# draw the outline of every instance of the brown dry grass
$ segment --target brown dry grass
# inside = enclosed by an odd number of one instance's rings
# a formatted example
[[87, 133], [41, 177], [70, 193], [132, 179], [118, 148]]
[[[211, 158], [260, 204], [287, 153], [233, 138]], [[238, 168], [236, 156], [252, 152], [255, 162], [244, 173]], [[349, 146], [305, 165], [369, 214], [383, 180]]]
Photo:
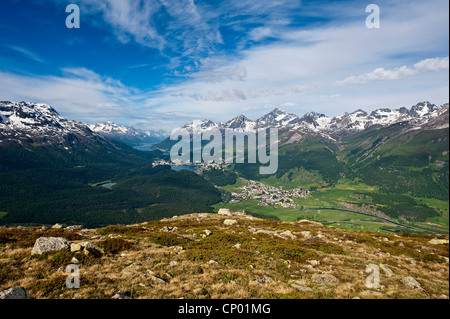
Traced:
[[[435, 298], [449, 294], [449, 266], [443, 257], [448, 257], [448, 244], [434, 245], [428, 243], [431, 238], [448, 239], [448, 236], [431, 236], [406, 234], [400, 235], [347, 231], [308, 222], [290, 223], [239, 216], [228, 217], [217, 215], [190, 214], [175, 218], [129, 226], [112, 226], [90, 231], [79, 231], [6, 228], [0, 229], [0, 290], [19, 285], [28, 290], [32, 298], [110, 298], [120, 290], [133, 298], [232, 298], [236, 299], [259, 298], [329, 298], [349, 299], [354, 298]], [[105, 250], [105, 255], [100, 258], [90, 257], [68, 251], [53, 252], [31, 257], [30, 253], [35, 240], [42, 236], [66, 237], [71, 243], [89, 240]], [[394, 276], [388, 277], [381, 272], [381, 289], [368, 289], [365, 285], [366, 275], [365, 270], [368, 264], [385, 264], [394, 272]], [[81, 288], [69, 290], [65, 285], [64, 267], [71, 261], [73, 256], [79, 260]], [[311, 280], [313, 274], [332, 274], [339, 282], [329, 285], [321, 285]], [[406, 288], [401, 281], [405, 276], [413, 276], [422, 286], [423, 290]], [[297, 239], [280, 238], [276, 235], [288, 229]], [[238, 223], [231, 226], [224, 225], [223, 221], [228, 218], [236, 219]], [[301, 231], [309, 231], [315, 238], [303, 238]], [[165, 226], [177, 227], [175, 231], [165, 232], [161, 229]], [[251, 233], [250, 228], [276, 233]], [[301, 282], [305, 289], [295, 289], [295, 282]], [[206, 229], [212, 231], [212, 235], [204, 237]], [[183, 247], [182, 251], [176, 250], [173, 246]], [[257, 278], [269, 278], [260, 282]], [[311, 259], [320, 262], [311, 264]], [[218, 263], [208, 263], [211, 259]]]

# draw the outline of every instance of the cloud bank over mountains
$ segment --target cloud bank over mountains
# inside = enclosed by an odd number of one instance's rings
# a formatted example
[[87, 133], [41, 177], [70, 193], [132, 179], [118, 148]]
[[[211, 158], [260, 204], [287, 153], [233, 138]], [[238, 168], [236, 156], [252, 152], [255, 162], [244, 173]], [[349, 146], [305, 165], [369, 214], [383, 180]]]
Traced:
[[[425, 3], [418, 1], [380, 1], [381, 29], [367, 29], [365, 5], [357, 1], [330, 2], [326, 1], [264, 1], [236, 0], [202, 2], [169, 0], [147, 1], [86, 0], [78, 2], [82, 15], [81, 31], [66, 45], [57, 46], [61, 56], [70, 47], [72, 55], [57, 63], [51, 56], [59, 53], [33, 48], [31, 39], [24, 38], [17, 44], [12, 38], [0, 46], [0, 60], [5, 62], [0, 69], [0, 99], [13, 100], [41, 101], [55, 106], [67, 117], [92, 123], [109, 120], [142, 127], [171, 129], [183, 123], [207, 117], [217, 121], [248, 109], [248, 116], [257, 117], [274, 107], [283, 106], [287, 111], [299, 114], [312, 111], [334, 115], [360, 108], [371, 110], [382, 107], [398, 107], [411, 105], [420, 100], [430, 100], [438, 104], [448, 103], [449, 69], [448, 36], [448, 1], [434, 0]], [[75, 62], [75, 56], [83, 54], [83, 48], [80, 43], [103, 54], [93, 54]], [[52, 0], [56, 8], [64, 8], [65, 0]], [[103, 41], [94, 41], [89, 34], [96, 32]], [[44, 7], [43, 2], [37, 2], [36, 8]], [[139, 53], [139, 60], [130, 58]], [[34, 68], [23, 67], [32, 63]]]

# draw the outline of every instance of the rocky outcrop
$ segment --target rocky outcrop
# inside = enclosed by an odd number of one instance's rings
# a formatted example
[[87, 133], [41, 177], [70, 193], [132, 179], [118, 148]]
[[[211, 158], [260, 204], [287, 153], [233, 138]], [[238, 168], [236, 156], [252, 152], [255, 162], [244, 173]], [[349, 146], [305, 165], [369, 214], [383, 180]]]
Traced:
[[50, 251], [57, 251], [65, 249], [69, 249], [70, 246], [68, 242], [65, 238], [59, 237], [41, 237], [36, 240], [36, 241], [32, 250], [31, 255], [40, 254]]

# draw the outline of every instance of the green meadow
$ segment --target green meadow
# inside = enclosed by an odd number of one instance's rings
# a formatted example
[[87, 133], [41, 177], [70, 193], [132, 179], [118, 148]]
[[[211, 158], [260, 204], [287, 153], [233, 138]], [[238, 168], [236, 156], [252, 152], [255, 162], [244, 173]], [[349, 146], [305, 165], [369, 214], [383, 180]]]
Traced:
[[[282, 221], [296, 221], [302, 219], [306, 219], [315, 221], [338, 228], [356, 230], [365, 230], [379, 232], [437, 232], [448, 233], [449, 220], [448, 215], [448, 202], [435, 199], [423, 198], [413, 198], [419, 204], [425, 204], [441, 213], [440, 217], [429, 218], [424, 222], [408, 223], [392, 218], [394, 222], [418, 228], [414, 230], [400, 226], [374, 216], [370, 216], [358, 213], [358, 209], [363, 204], [376, 206], [381, 208], [385, 205], [373, 203], [373, 197], [378, 191], [377, 187], [365, 184], [357, 179], [353, 180], [343, 179], [332, 187], [312, 188], [309, 198], [293, 198], [298, 208], [285, 208], [278, 206], [272, 207], [259, 205], [259, 199], [241, 200], [235, 203], [221, 203], [214, 205], [214, 210], [224, 207], [234, 211], [244, 211], [248, 213], [269, 218], [276, 218]], [[235, 184], [222, 187], [228, 192], [242, 192], [238, 188], [247, 184], [246, 180], [240, 177]], [[260, 182], [273, 186], [286, 185], [274, 178], [268, 178]], [[340, 203], [348, 203], [353, 205], [352, 212], [347, 211]], [[282, 187], [286, 189], [293, 187]], [[332, 208], [332, 210], [322, 208]]]

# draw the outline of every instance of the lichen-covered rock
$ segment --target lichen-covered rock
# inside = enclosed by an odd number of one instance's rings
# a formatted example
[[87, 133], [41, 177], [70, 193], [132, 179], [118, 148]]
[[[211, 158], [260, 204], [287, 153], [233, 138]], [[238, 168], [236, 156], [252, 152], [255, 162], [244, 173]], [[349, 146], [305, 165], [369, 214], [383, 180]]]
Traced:
[[218, 214], [219, 215], [232, 216], [233, 214], [231, 213], [229, 209], [221, 208], [223, 209], [219, 209]]
[[70, 246], [67, 240], [67, 239], [60, 237], [41, 237], [36, 240], [36, 241], [33, 248], [31, 253], [32, 255], [37, 254], [41, 254], [45, 252], [52, 251], [57, 251], [70, 248]]
[[429, 243], [434, 245], [441, 244], [449, 244], [449, 240], [447, 239], [431, 239], [429, 242]]
[[380, 264], [380, 268], [384, 273], [386, 277], [390, 277], [394, 276], [394, 272], [387, 266], [383, 264]]
[[295, 239], [297, 238], [294, 234], [293, 235], [291, 231], [287, 230], [285, 231], [280, 233], [281, 238], [282, 237], [286, 237], [291, 239]]
[[82, 244], [81, 246], [79, 243], [72, 243], [70, 246], [71, 253], [72, 252], [78, 252], [82, 250], [83, 250]]
[[232, 219], [228, 219], [224, 220], [224, 225], [230, 226], [236, 224], [237, 222], [236, 220]]
[[421, 284], [416, 280], [413, 277], [409, 276], [407, 277], [406, 277], [401, 280], [405, 287], [413, 289], [421, 289]]
[[90, 254], [94, 255], [96, 257], [100, 257], [104, 255], [104, 251], [102, 249], [90, 242], [85, 242], [81, 244], [84, 248], [84, 250], [85, 254], [89, 255]]
[[313, 274], [312, 279], [311, 277], [312, 281], [313, 281], [319, 284], [326, 285], [333, 285], [337, 283], [338, 283], [338, 279], [334, 276], [330, 274]]
[[212, 235], [212, 231], [211, 231], [207, 229], [205, 229], [204, 232], [206, 236], [211, 236]]
[[308, 239], [312, 238], [312, 235], [310, 231], [302, 231], [301, 234], [304, 238]]

